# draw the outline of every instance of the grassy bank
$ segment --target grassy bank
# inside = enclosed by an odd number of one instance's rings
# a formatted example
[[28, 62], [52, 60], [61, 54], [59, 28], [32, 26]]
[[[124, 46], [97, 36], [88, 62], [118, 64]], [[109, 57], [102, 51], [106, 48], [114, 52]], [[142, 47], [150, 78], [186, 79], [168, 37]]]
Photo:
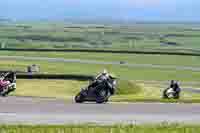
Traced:
[[[138, 93], [130, 94], [132, 93], [127, 94], [123, 94], [115, 95], [111, 98], [111, 101], [116, 102], [152, 102], [172, 103], [200, 103], [200, 93], [194, 93], [184, 90], [181, 93], [180, 99], [176, 100], [169, 99], [171, 100], [166, 99], [162, 99], [162, 94], [163, 90], [167, 87], [167, 85], [159, 84], [161, 85], [151, 84], [147, 84], [134, 82], [135, 84], [140, 86], [141, 88], [141, 89]], [[191, 86], [193, 85], [187, 86], [183, 85], [180, 87], [185, 88], [199, 88], [196, 86]], [[126, 91], [125, 89], [124, 91]]]
[[86, 84], [87, 86], [87, 82], [82, 81], [68, 80], [17, 80], [17, 90], [11, 95], [24, 96], [43, 97], [48, 97], [55, 98], [71, 100], [73, 96], [74, 95], [79, 92], [80, 88], [85, 86]]
[[55, 126], [47, 126], [43, 125], [33, 126], [25, 126], [21, 125], [17, 126], [8, 126], [4, 125], [0, 126], [0, 132], [3, 133], [29, 133], [27, 132], [36, 133], [136, 133], [134, 132], [139, 133], [199, 133], [200, 131], [200, 126], [196, 125], [188, 125], [174, 124], [170, 124], [150, 125], [123, 125], [105, 126], [89, 125], [85, 124], [87, 125], [75, 125]]
[[[64, 99], [68, 101], [72, 101], [74, 96], [81, 90], [79, 89], [88, 86], [88, 82], [68, 80], [26, 80], [18, 79], [17, 82], [17, 90], [11, 95], [22, 96], [44, 97], [49, 97], [53, 98]], [[132, 81], [119, 81], [116, 95], [112, 96], [110, 100], [110, 101], [117, 102], [179, 102], [190, 103], [194, 102], [196, 103], [200, 103], [200, 94], [197, 94], [185, 91], [182, 92], [180, 100], [163, 100], [161, 97], [164, 87], [160, 87], [152, 85], [146, 85]]]
[[[18, 79], [17, 82], [17, 89], [12, 95], [20, 96], [24, 96], [43, 97], [50, 97], [54, 98], [65, 99], [69, 100], [73, 98], [80, 90], [80, 89], [85, 87], [90, 83], [85, 81], [67, 80], [36, 80], [38, 79], [30, 80]], [[124, 80], [118, 82], [118, 86], [116, 94], [117, 94], [117, 97], [121, 95], [125, 95], [123, 96], [130, 95], [134, 95], [142, 92], [142, 87], [138, 85], [131, 81], [124, 81]]]

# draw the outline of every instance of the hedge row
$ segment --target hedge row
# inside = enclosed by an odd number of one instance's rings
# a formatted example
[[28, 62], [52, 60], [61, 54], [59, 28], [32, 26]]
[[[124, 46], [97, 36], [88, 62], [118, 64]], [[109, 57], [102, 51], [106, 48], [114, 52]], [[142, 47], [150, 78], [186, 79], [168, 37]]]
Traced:
[[198, 53], [194, 53], [178, 52], [168, 52], [152, 51], [137, 51], [121, 50], [103, 50], [87, 49], [26, 49], [16, 48], [18, 49], [12, 48], [2, 48], [4, 49], [0, 49], [0, 51], [27, 51], [44, 52], [88, 52], [105, 53], [112, 53], [129, 54], [143, 54], [160, 55], [177, 55], [194, 56], [200, 56], [200, 54]]

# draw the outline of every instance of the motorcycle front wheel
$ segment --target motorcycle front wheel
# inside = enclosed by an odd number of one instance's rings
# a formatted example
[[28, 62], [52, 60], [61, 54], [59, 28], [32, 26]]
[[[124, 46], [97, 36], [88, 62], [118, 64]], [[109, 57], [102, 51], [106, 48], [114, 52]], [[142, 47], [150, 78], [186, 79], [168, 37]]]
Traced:
[[96, 99], [96, 103], [100, 103], [98, 104], [104, 103], [108, 101], [108, 90], [104, 89], [100, 89], [97, 93], [98, 93]]
[[75, 102], [78, 103], [83, 103], [84, 101], [84, 97], [80, 91], [75, 97]]

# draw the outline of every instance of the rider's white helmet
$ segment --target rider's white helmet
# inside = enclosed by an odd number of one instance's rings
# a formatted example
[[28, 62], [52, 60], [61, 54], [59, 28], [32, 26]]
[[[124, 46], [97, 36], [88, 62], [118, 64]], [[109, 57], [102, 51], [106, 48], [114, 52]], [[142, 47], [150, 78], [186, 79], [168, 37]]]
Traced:
[[109, 73], [108, 72], [105, 68], [102, 73], [105, 74]]

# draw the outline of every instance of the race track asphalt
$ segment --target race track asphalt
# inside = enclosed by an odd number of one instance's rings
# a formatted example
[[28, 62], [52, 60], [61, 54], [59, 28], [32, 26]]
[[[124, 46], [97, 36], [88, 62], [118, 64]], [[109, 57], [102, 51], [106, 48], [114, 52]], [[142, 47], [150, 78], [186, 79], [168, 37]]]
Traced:
[[22, 97], [18, 97], [10, 96], [8, 97], [0, 98], [0, 124], [54, 124], [52, 125], [61, 124], [81, 124], [85, 123], [108, 124], [126, 123], [128, 124], [132, 123], [134, 124], [155, 123], [168, 122], [177, 123], [196, 124], [200, 123], [200, 104], [171, 104], [149, 103], [117, 103], [97, 104], [93, 103], [77, 104], [72, 102], [68, 103], [62, 100], [44, 98]]

